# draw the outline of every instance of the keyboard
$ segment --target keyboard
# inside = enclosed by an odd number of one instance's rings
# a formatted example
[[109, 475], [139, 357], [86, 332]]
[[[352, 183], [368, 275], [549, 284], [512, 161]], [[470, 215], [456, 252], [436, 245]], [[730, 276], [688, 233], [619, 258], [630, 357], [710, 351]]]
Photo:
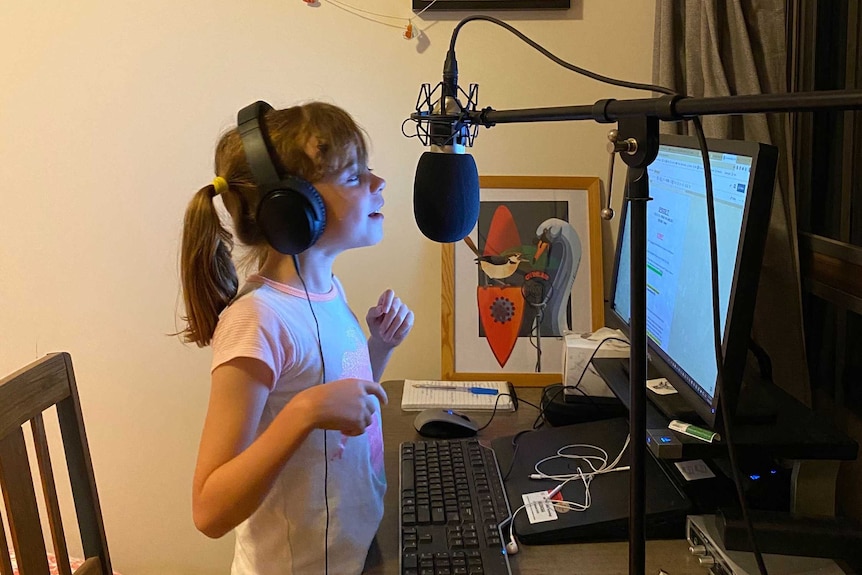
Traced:
[[512, 575], [505, 549], [506, 540], [499, 525], [509, 518], [510, 510], [494, 452], [474, 439], [403, 442], [400, 447], [400, 486], [399, 513], [401, 544], [400, 575]]

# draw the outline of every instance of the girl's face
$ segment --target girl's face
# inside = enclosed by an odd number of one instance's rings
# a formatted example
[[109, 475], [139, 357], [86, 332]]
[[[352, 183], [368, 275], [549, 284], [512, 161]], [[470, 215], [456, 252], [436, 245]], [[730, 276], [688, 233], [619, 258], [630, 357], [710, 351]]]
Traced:
[[326, 211], [326, 225], [321, 241], [328, 247], [342, 250], [373, 245], [379, 242], [383, 236], [383, 215], [381, 211], [384, 204], [382, 194], [386, 181], [376, 175], [366, 166], [352, 166], [340, 173], [314, 183], [324, 200]]

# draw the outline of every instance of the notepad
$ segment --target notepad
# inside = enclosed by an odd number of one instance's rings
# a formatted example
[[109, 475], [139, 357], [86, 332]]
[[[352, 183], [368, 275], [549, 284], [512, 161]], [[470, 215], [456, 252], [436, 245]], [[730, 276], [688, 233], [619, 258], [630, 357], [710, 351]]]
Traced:
[[[404, 380], [401, 408], [406, 411], [418, 411], [430, 408], [449, 408], [461, 410], [493, 410], [496, 405], [498, 411], [514, 411], [514, 405], [509, 395], [510, 391], [508, 382], [502, 381], [446, 381]], [[479, 387], [497, 390], [498, 394], [494, 395], [478, 394], [471, 393], [463, 390], [470, 387]], [[451, 386], [453, 389], [431, 389], [420, 387], [420, 385]]]

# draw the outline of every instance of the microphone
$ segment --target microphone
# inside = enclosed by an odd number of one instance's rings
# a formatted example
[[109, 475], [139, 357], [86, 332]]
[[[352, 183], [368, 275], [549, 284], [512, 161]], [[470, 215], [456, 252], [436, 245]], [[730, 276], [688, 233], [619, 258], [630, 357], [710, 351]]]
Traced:
[[[466, 153], [466, 147], [472, 145], [478, 125], [472, 123], [467, 112], [475, 111], [478, 88], [475, 84], [471, 85], [469, 94], [465, 94], [457, 84], [457, 63], [454, 50], [449, 49], [444, 66], [443, 80], [432, 93], [428, 84], [422, 85], [415, 113], [410, 116], [417, 123], [417, 134], [424, 145], [430, 145], [430, 150], [423, 153], [417, 165], [414, 181], [414, 216], [421, 233], [435, 242], [448, 243], [459, 241], [468, 235], [476, 225], [479, 213], [479, 186], [478, 171], [472, 155]], [[432, 104], [432, 94], [440, 88], [440, 98]], [[459, 92], [467, 98], [466, 105], [462, 105], [458, 98]]]

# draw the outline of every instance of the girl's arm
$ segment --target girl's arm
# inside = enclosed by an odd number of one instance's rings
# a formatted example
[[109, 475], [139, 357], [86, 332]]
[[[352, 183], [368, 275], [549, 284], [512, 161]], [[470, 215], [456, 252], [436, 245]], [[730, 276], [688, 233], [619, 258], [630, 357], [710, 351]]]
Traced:
[[238, 358], [216, 368], [212, 374], [212, 386], [209, 404], [200, 444], [193, 484], [193, 516], [196, 527], [209, 537], [219, 538], [252, 514], [266, 495], [284, 464], [308, 435], [314, 426], [309, 411], [300, 408], [299, 395], [289, 402], [264, 433], [255, 440], [256, 431], [269, 391], [265, 383], [272, 375], [263, 362], [249, 358]]
[[361, 434], [370, 422], [376, 405], [370, 394], [376, 395], [385, 404], [386, 396], [378, 384], [361, 380], [343, 380], [305, 390], [296, 395], [282, 410], [264, 432], [255, 438], [260, 419], [269, 391], [266, 383], [272, 375], [262, 361], [249, 358], [237, 358], [216, 368], [212, 375], [212, 391], [201, 440], [193, 484], [193, 516], [196, 527], [209, 537], [219, 538], [246, 519], [255, 511], [271, 488], [282, 468], [314, 428], [339, 429], [346, 434]]
[[379, 298], [377, 306], [370, 308], [366, 316], [366, 321], [371, 335], [368, 341], [368, 349], [374, 380], [379, 381], [391, 356], [392, 352], [406, 337], [412, 328], [414, 319], [413, 313], [394, 293], [391, 289], [387, 289]]

